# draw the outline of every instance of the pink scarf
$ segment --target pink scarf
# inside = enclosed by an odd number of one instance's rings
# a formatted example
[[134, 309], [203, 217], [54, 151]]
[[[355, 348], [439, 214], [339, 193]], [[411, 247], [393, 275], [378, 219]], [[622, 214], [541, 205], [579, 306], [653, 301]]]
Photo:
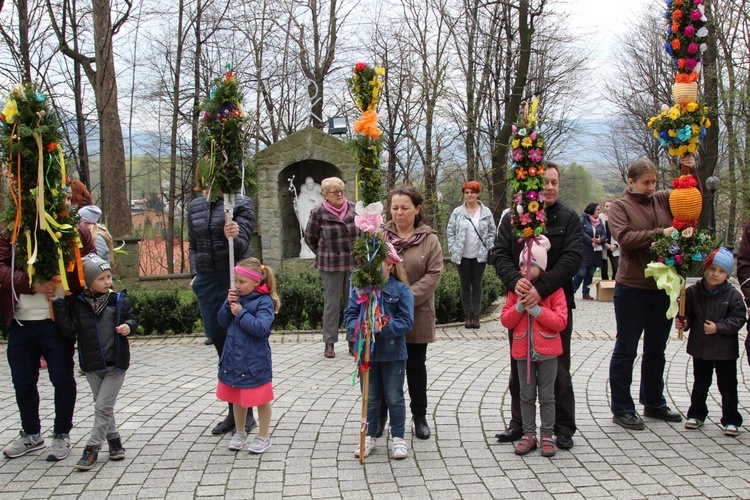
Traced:
[[331, 214], [337, 217], [343, 221], [345, 215], [348, 209], [348, 201], [345, 197], [343, 204], [338, 209], [334, 207], [326, 200], [323, 201], [323, 205], [326, 210]]
[[591, 222], [593, 227], [596, 228], [601, 223], [600, 218], [596, 217], [595, 219], [592, 215], [587, 214]]

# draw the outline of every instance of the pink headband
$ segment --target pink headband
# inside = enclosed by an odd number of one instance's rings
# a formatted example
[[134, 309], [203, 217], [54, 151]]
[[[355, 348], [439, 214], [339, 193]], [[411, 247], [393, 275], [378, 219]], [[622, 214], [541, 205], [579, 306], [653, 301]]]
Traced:
[[234, 269], [235, 274], [239, 274], [255, 281], [259, 283], [263, 281], [263, 277], [262, 273], [257, 272], [253, 270], [240, 266], [235, 266]]

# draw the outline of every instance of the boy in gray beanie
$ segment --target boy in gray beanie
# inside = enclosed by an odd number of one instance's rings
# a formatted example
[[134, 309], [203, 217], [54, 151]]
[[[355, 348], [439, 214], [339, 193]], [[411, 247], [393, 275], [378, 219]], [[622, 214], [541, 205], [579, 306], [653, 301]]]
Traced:
[[726, 436], [737, 436], [743, 420], [738, 410], [737, 379], [737, 360], [739, 356], [738, 333], [746, 320], [746, 308], [741, 294], [727, 281], [734, 268], [734, 255], [723, 246], [711, 253], [704, 264], [704, 279], [686, 289], [685, 316], [676, 318], [675, 327], [690, 331], [686, 350], [693, 358], [694, 381], [691, 396], [691, 403], [685, 425], [686, 429], [697, 429], [702, 426], [708, 414], [706, 402], [714, 371], [716, 371], [717, 384], [722, 397], [722, 415], [721, 422]]
[[125, 452], [115, 423], [114, 408], [118, 394], [123, 384], [130, 360], [128, 335], [137, 330], [137, 321], [132, 312], [132, 303], [125, 295], [125, 291], [118, 293], [111, 291], [112, 281], [110, 264], [95, 254], [89, 254], [82, 259], [83, 271], [86, 287], [68, 308], [62, 298], [53, 302], [56, 323], [65, 337], [73, 338], [77, 336], [80, 367], [85, 373], [94, 397], [95, 407], [94, 425], [82, 456], [75, 467], [80, 470], [91, 470], [98, 458], [98, 453], [106, 440], [109, 445], [110, 460], [120, 460], [125, 458]]

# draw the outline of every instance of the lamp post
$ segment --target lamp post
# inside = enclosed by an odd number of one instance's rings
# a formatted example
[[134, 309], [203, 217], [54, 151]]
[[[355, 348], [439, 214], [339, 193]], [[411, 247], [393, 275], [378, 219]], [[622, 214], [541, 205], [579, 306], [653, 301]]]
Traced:
[[328, 123], [328, 133], [332, 135], [343, 135], [348, 133], [348, 122], [346, 116], [338, 116], [329, 118]]
[[720, 185], [720, 179], [715, 176], [709, 176], [705, 181], [705, 187], [709, 190], [711, 195], [710, 202], [709, 227], [709, 232], [712, 238], [715, 234], [716, 227], [715, 218], [715, 193]]

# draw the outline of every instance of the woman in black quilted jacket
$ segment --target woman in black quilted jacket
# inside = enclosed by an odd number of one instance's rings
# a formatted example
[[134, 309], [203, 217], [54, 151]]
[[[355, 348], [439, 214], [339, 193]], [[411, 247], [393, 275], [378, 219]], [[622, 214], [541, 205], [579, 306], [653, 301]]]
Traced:
[[[190, 202], [188, 213], [188, 227], [190, 270], [193, 277], [190, 285], [198, 299], [205, 335], [213, 343], [219, 357], [221, 356], [227, 332], [217, 321], [218, 312], [230, 287], [230, 273], [236, 263], [253, 255], [250, 243], [256, 221], [253, 202], [250, 198], [240, 195], [236, 196], [232, 220], [228, 222], [225, 214], [223, 197], [219, 197], [211, 203], [204, 195]], [[212, 429], [212, 434], [219, 435], [234, 431], [235, 425], [231, 402], [227, 416]], [[250, 432], [256, 423], [250, 408], [245, 425], [246, 431]], [[234, 261], [230, 269], [228, 239], [233, 237], [234, 253]], [[199, 181], [196, 190], [204, 191]]]

